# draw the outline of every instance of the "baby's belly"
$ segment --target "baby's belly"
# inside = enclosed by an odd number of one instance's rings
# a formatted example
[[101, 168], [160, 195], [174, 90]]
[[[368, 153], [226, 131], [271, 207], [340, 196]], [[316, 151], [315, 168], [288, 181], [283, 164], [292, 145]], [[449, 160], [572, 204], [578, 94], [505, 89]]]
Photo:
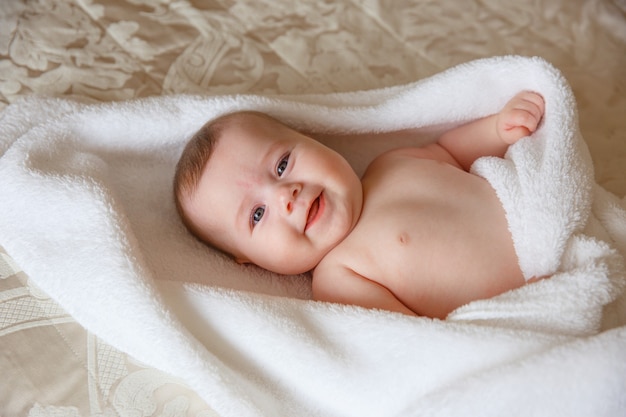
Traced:
[[367, 253], [368, 260], [362, 263], [362, 274], [388, 288], [404, 303], [418, 314], [443, 318], [452, 310], [470, 301], [491, 297], [513, 288], [519, 287], [524, 283], [503, 209], [491, 186], [484, 180], [466, 172], [451, 167], [441, 176], [430, 175], [420, 180], [397, 180], [384, 185], [384, 191], [369, 194], [358, 228], [352, 237], [377, 236], [368, 242], [376, 242], [360, 253]]

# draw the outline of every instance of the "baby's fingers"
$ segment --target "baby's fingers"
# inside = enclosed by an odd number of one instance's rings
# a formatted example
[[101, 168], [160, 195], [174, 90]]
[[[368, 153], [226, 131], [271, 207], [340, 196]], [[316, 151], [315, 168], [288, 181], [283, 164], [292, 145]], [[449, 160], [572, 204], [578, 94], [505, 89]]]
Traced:
[[524, 137], [529, 136], [532, 132], [527, 128], [523, 126], [516, 125], [514, 126], [506, 126], [500, 129], [500, 137], [502, 141], [508, 144], [512, 144]]
[[541, 119], [541, 114], [537, 112], [536, 108], [517, 108], [515, 109], [511, 109], [508, 113], [504, 123], [505, 130], [510, 130], [516, 128], [526, 128], [530, 133], [534, 132], [537, 128]]
[[511, 102], [513, 110], [520, 110], [529, 113], [533, 118], [529, 118], [526, 116], [521, 116], [525, 122], [524, 126], [530, 129], [529, 124], [534, 124], [535, 129], [539, 123], [545, 111], [545, 104], [542, 96], [536, 93], [527, 91], [517, 94]]
[[522, 92], [509, 101], [498, 117], [497, 128], [501, 139], [505, 142], [511, 144], [523, 137], [530, 135], [536, 130], [543, 116], [545, 105], [542, 97], [538, 94], [530, 92]]

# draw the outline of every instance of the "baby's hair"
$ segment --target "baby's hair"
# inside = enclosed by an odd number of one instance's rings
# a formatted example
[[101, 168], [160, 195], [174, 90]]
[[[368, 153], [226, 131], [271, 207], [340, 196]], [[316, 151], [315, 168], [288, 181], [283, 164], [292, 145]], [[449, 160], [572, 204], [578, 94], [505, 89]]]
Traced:
[[187, 215], [182, 203], [185, 198], [191, 197], [197, 188], [203, 171], [211, 156], [220, 134], [224, 127], [227, 120], [227, 116], [224, 116], [208, 122], [199, 129], [192, 137], [186, 145], [182, 153], [176, 166], [173, 184], [174, 198], [177, 211], [184, 224], [190, 232], [196, 236], [200, 236], [196, 227]]

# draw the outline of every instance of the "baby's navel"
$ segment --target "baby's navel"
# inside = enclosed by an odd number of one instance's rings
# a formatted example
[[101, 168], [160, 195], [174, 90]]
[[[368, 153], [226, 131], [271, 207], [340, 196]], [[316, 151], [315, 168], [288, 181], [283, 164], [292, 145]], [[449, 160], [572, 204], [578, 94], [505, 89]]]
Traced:
[[410, 237], [408, 233], [407, 232], [403, 232], [398, 235], [398, 240], [401, 245], [406, 245], [409, 243]]

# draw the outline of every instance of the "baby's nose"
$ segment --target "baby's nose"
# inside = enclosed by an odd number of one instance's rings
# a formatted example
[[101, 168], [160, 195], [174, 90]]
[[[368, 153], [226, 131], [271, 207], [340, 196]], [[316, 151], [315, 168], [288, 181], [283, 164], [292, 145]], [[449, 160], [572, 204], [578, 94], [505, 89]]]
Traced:
[[295, 183], [289, 183], [282, 186], [280, 190], [280, 201], [281, 205], [287, 213], [291, 213], [293, 210], [295, 202], [302, 189], [301, 184]]

